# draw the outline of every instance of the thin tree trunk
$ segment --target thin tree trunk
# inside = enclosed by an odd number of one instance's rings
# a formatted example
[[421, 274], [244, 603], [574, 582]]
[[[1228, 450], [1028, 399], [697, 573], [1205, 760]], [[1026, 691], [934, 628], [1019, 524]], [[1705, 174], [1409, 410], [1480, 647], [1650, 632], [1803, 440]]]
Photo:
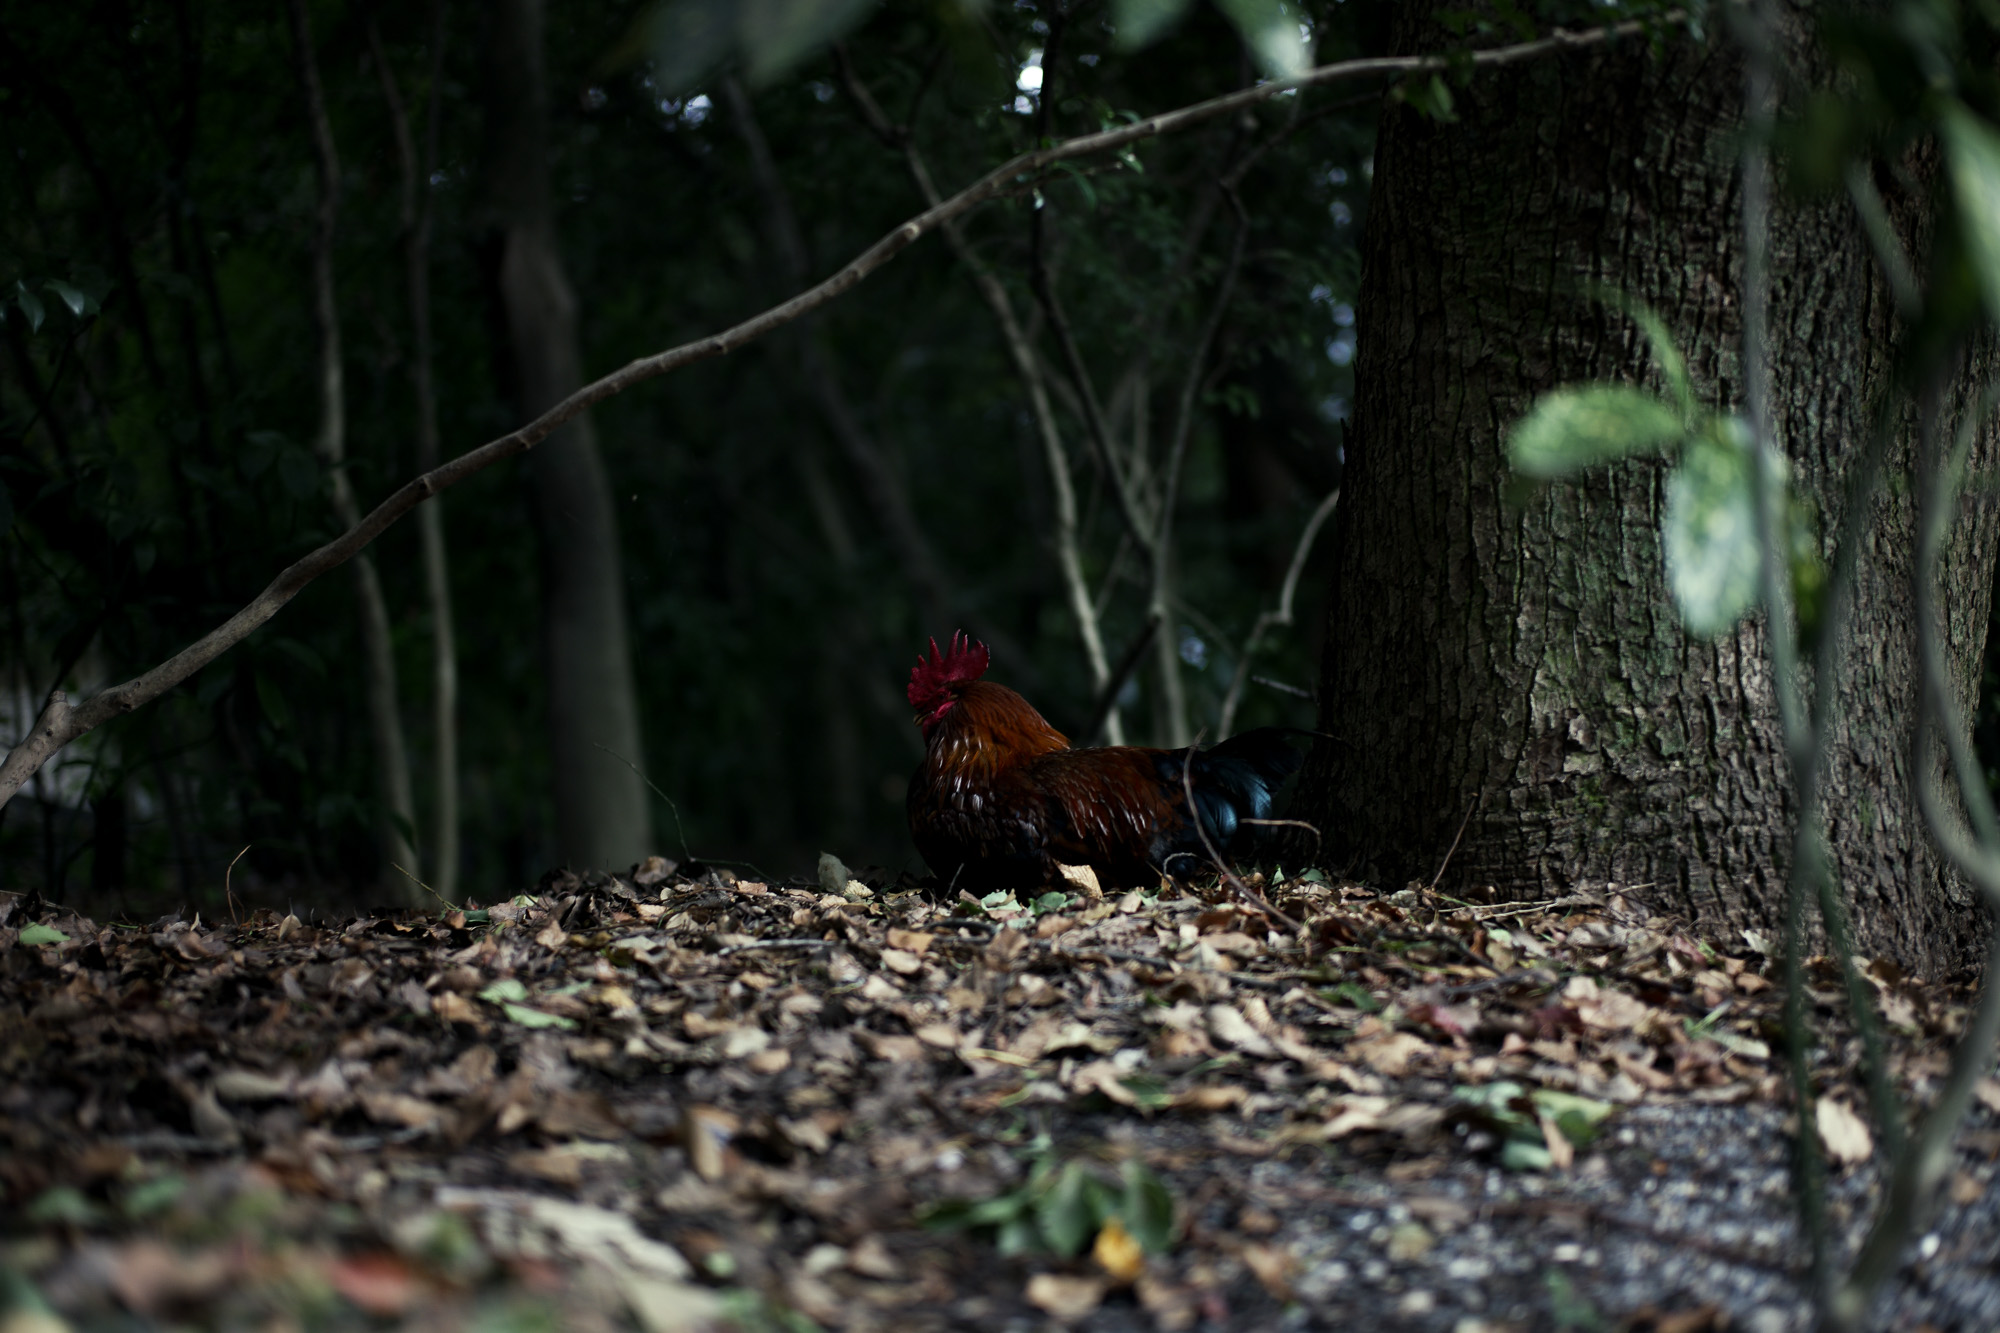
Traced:
[[[346, 470], [343, 365], [332, 256], [339, 197], [339, 166], [318, 74], [303, 0], [292, 0], [288, 8], [302, 87], [306, 96], [315, 151], [319, 194], [313, 246], [313, 305], [319, 357], [320, 416], [315, 447], [329, 474], [332, 506], [343, 528], [353, 528], [363, 516]], [[372, 557], [361, 555], [353, 561], [361, 634], [365, 699], [380, 811], [377, 836], [385, 861], [415, 876], [421, 873], [408, 833], [414, 828], [414, 807], [397, 701], [398, 691], [386, 602]], [[423, 895], [407, 878], [395, 876], [398, 897], [416, 904]]]
[[[429, 471], [439, 463], [440, 445], [434, 376], [429, 259], [433, 196], [429, 180], [436, 169], [442, 98], [440, 88], [446, 9], [445, 0], [433, 0], [430, 30], [430, 63], [423, 154], [419, 161], [404, 103], [371, 18], [368, 24], [370, 46], [391, 115], [400, 171], [403, 256], [412, 334], [410, 366], [416, 417], [416, 460], [419, 471]], [[441, 496], [420, 507], [416, 516], [431, 631], [433, 757], [429, 854], [431, 885], [446, 901], [455, 900], [461, 850], [457, 709], [458, 684], [454, 622]]]
[[[574, 867], [626, 867], [649, 853], [651, 842], [638, 707], [628, 639], [616, 512], [589, 416], [581, 414], [549, 436], [529, 461], [543, 580], [543, 635], [548, 678], [555, 814], [560, 855]], [[485, 193], [497, 229], [491, 273], [505, 337], [501, 358], [518, 414], [525, 422], [565, 399], [583, 383], [576, 304], [556, 245], [547, 160], [547, 100], [540, 0], [498, 0], [488, 8]]]
[[[1630, 321], [1584, 295], [1597, 282], [1648, 302], [1680, 339], [1702, 400], [1732, 406], [1742, 398], [1736, 162], [1743, 80], [1730, 47], [1673, 39], [1657, 58], [1641, 46], [1574, 54], [1473, 79], [1451, 124], [1395, 106], [1383, 118], [1364, 254], [1355, 427], [1349, 447], [1319, 693], [1325, 742], [1309, 762], [1298, 813], [1324, 829], [1330, 860], [1395, 882], [1434, 875], [1464, 821], [1447, 879], [1522, 897], [1615, 883], [1726, 938], [1781, 923], [1794, 804], [1759, 620], [1709, 642], [1683, 633], [1664, 587], [1659, 532], [1665, 469], [1629, 462], [1515, 501], [1500, 446], [1505, 432], [1542, 391], [1581, 380], [1655, 381], [1645, 341]], [[1907, 495], [1880, 499], [1856, 584], [1857, 639], [1845, 656], [1827, 794], [1832, 852], [1864, 948], [1933, 974], [1967, 958], [1984, 923], [1925, 835], [1909, 786], [1917, 687], [1909, 588], [1914, 516]], [[1860, 228], [1843, 203], [1788, 208], [1774, 219], [1772, 332], [1776, 431], [1831, 543], [1845, 512], [1846, 482], [1892, 390], [1898, 330]], [[1945, 571], [1953, 660], [1970, 698], [1983, 645], [1997, 530], [1991, 507], [1970, 513]], [[1432, 4], [1407, 7], [1398, 39], [1407, 49], [1443, 44]], [[1899, 413], [1890, 468], [1908, 467], [1914, 417]]]

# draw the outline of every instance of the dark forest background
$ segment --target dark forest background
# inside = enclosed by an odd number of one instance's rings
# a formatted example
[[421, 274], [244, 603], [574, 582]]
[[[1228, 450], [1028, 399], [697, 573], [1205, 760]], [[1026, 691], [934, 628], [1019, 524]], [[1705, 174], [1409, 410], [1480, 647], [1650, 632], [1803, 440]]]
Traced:
[[[279, 6], [107, 2], [14, 7], [0, 37], [0, 272], [9, 302], [0, 372], [0, 549], [8, 743], [55, 684], [84, 694], [145, 669], [226, 617], [290, 560], [338, 531], [316, 432], [310, 254], [317, 197], [312, 137], [291, 34]], [[1051, 483], [1022, 381], [964, 263], [934, 237], [823, 314], [820, 340], [854, 420], [900, 486], [944, 576], [942, 617], [914, 583], [890, 521], [801, 370], [800, 337], [784, 334], [611, 400], [594, 417], [617, 508], [639, 699], [656, 849], [798, 873], [824, 847], [855, 863], [913, 869], [901, 801], [920, 748], [901, 687], [926, 637], [982, 624], [997, 641], [993, 677], [1023, 688], [1060, 727], [1083, 727], [1094, 692], [1052, 555]], [[1308, 93], [1151, 144], [975, 214], [966, 237], [1004, 285], [1044, 364], [1077, 484], [1083, 552], [1114, 658], [1141, 633], [1146, 582], [1087, 442], [1082, 405], [1030, 287], [1033, 226], [1113, 432], [1161, 451], [1231, 245], [1235, 215], [1216, 183], [1255, 144], [1262, 152], [1240, 175], [1243, 257], [1197, 383], [1176, 531], [1173, 637], [1190, 727], [1213, 736], [1247, 631], [1273, 603], [1306, 521], [1337, 483], [1353, 356], [1353, 305], [1378, 98]], [[386, 899], [406, 891], [380, 851], [352, 583], [332, 576], [182, 689], [71, 747], [0, 814], [0, 884], [140, 908], [218, 902], [226, 865], [248, 900]], [[398, 153], [378, 61], [387, 61], [418, 144], [435, 97], [438, 158], [428, 177], [439, 430], [447, 458], [516, 425], [496, 329], [491, 223], [483, 200], [485, 6], [307, 6], [343, 186], [332, 258], [345, 352], [348, 475], [364, 508], [417, 470]], [[661, 87], [647, 58], [643, 7], [569, 2], [546, 15], [551, 184], [588, 375], [721, 328], [795, 290], [722, 68], [688, 88]], [[912, 139], [946, 193], [1030, 145], [1216, 95], [1260, 77], [1235, 27], [1203, 5], [1139, 54], [1117, 50], [1106, 6], [1076, 5], [1055, 60], [1034, 84], [1050, 25], [1034, 4], [894, 3], [875, 9], [846, 38], [847, 67]], [[486, 472], [443, 497], [461, 687], [462, 893], [483, 901], [519, 891], [555, 863], [536, 538], [521, 464]], [[873, 134], [829, 51], [748, 92], [817, 279], [923, 206], [902, 152]], [[431, 816], [430, 642], [414, 522], [374, 547], [391, 620], [421, 859]], [[1267, 636], [1231, 726], [1311, 723], [1322, 575], [1308, 563], [1295, 625]], [[1390, 5], [1295, 4], [1318, 63], [1377, 50]], [[1160, 671], [1149, 658], [1120, 699], [1128, 739], [1170, 740]]]

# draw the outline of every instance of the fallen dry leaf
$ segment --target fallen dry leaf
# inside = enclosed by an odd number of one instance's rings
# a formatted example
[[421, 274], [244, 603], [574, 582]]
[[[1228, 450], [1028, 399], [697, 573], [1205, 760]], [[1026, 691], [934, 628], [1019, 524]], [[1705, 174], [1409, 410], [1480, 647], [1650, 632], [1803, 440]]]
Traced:
[[1815, 1105], [1815, 1122], [1821, 1142], [1832, 1159], [1846, 1167], [1867, 1160], [1872, 1154], [1872, 1138], [1866, 1123], [1844, 1102], [1831, 1098], [1820, 1098]]
[[1067, 1322], [1080, 1319], [1094, 1312], [1102, 1302], [1108, 1288], [1107, 1282], [1103, 1278], [1039, 1273], [1030, 1278], [1024, 1294], [1030, 1304], [1059, 1320]]

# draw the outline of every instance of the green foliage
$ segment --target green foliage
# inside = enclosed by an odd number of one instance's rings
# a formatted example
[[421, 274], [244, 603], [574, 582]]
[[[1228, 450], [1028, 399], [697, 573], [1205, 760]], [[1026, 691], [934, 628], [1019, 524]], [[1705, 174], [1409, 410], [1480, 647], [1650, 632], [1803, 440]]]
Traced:
[[928, 1209], [921, 1218], [927, 1228], [940, 1231], [969, 1230], [990, 1236], [1003, 1256], [1046, 1252], [1069, 1259], [1083, 1252], [1108, 1222], [1116, 1219], [1147, 1253], [1162, 1254], [1170, 1248], [1175, 1232], [1175, 1205], [1170, 1191], [1141, 1161], [1127, 1159], [1114, 1182], [1095, 1168], [1076, 1160], [1060, 1163], [1044, 1149], [1040, 1150], [1026, 1180], [1017, 1188], [984, 1200], [954, 1199]]
[[1542, 1088], [1528, 1089], [1516, 1082], [1503, 1081], [1476, 1087], [1456, 1088], [1454, 1096], [1502, 1138], [1501, 1164], [1509, 1170], [1534, 1171], [1547, 1170], [1554, 1164], [1542, 1125], [1547, 1120], [1574, 1147], [1588, 1146], [1614, 1109], [1612, 1105], [1554, 1089]]
[[1950, 170], [1952, 192], [1957, 205], [1959, 224], [1990, 317], [2000, 319], [2000, 132], [1954, 99], [1945, 99], [1940, 106], [1940, 127]]
[[[1607, 294], [1606, 301], [1627, 311], [1647, 334], [1656, 362], [1679, 402], [1679, 411], [1648, 392], [1626, 385], [1600, 384], [1569, 387], [1544, 395], [1508, 433], [1505, 451], [1516, 474], [1537, 481], [1568, 479], [1587, 469], [1622, 459], [1666, 454], [1675, 460], [1666, 480], [1661, 530], [1668, 588], [1688, 632], [1709, 638], [1730, 631], [1758, 602], [1763, 555], [1757, 531], [1752, 466], [1758, 454], [1746, 425], [1733, 415], [1700, 416], [1682, 356], [1662, 321], [1640, 303]], [[1791, 489], [1787, 467], [1775, 453], [1765, 452], [1768, 494], [1772, 495], [1788, 564], [1787, 573], [1803, 631], [1810, 636], [1817, 628], [1827, 578], [1812, 508]]]
[[1756, 603], [1761, 559], [1755, 516], [1751, 471], [1755, 455], [1749, 433], [1737, 419], [1719, 419], [1711, 430], [1691, 442], [1667, 482], [1662, 529], [1668, 584], [1688, 631], [1705, 638], [1726, 632]]
[[1510, 433], [1507, 446], [1510, 463], [1519, 474], [1540, 480], [1565, 478], [1589, 467], [1630, 456], [1658, 454], [1679, 440], [1683, 432], [1681, 419], [1657, 398], [1638, 389], [1617, 385], [1595, 385], [1545, 394]]

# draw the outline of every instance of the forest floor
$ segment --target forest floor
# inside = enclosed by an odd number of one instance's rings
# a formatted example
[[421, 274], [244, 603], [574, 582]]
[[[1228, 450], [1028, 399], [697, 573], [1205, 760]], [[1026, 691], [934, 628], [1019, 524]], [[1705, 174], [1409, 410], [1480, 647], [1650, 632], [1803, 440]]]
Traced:
[[[1500, 1330], [1803, 1331], [1772, 941], [1703, 941], [1612, 887], [1548, 903], [1498, 905], [1307, 878], [1124, 894], [940, 900], [912, 885], [857, 881], [832, 863], [817, 884], [763, 883], [652, 861], [628, 877], [550, 875], [536, 893], [484, 908], [302, 922], [297, 916], [101, 925], [45, 904], [0, 897], [0, 1333], [164, 1327], [754, 1330], [954, 1328]], [[2000, 1085], [1989, 1079], [1957, 1149], [1944, 1216], [1911, 1248], [1879, 1311], [1883, 1328], [2000, 1329]], [[1844, 1244], [1856, 1244], [1874, 1208], [1877, 1165], [1832, 966], [1810, 971], [1819, 1029], [1817, 1127], [1833, 1164], [1832, 1211]], [[1903, 1095], [1920, 1103], [1937, 1087], [1966, 996], [1871, 967]]]

